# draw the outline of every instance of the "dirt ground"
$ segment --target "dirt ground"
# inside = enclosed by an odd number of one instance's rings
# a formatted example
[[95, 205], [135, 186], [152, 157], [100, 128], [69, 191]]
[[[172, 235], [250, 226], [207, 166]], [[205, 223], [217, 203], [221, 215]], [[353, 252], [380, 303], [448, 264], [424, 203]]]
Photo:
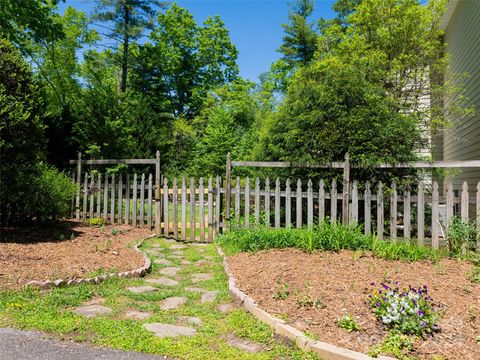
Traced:
[[100, 271], [123, 271], [132, 270], [142, 266], [144, 262], [143, 256], [128, 245], [147, 236], [151, 231], [144, 229], [140, 229], [125, 225], [106, 226], [102, 227], [85, 225], [79, 222], [71, 221], [56, 229], [38, 229], [34, 230], [22, 229], [2, 228], [0, 234], [0, 288], [19, 288], [31, 280], [49, 280], [85, 277]]
[[[467, 274], [472, 268], [471, 263], [445, 258], [435, 265], [428, 261], [410, 263], [373, 258], [368, 254], [361, 255], [347, 250], [339, 253], [324, 252], [310, 254], [294, 249], [263, 251], [255, 254], [241, 253], [229, 258], [228, 262], [237, 279], [237, 286], [255, 299], [263, 309], [285, 320], [299, 329], [321, 340], [356, 351], [367, 352], [373, 345], [381, 343], [386, 333], [381, 323], [375, 317], [367, 301], [368, 294], [372, 289], [371, 282], [380, 283], [386, 276], [393, 281], [398, 281], [400, 286], [417, 286], [426, 284], [435, 303], [445, 306], [439, 324], [441, 331], [432, 337], [417, 340], [412, 355], [420, 359], [435, 359], [434, 355], [442, 355], [442, 359], [480, 360], [480, 344], [475, 340], [480, 334], [480, 285], [470, 282], [467, 278]], [[353, 316], [360, 327], [360, 331], [349, 332], [336, 326], [338, 319], [347, 314]]]

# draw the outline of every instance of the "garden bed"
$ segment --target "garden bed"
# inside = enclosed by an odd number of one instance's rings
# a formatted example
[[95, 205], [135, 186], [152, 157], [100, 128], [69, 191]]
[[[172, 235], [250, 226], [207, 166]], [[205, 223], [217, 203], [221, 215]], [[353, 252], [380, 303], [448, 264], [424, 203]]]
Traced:
[[[373, 290], [372, 282], [376, 286], [387, 278], [398, 282], [401, 287], [428, 285], [429, 293], [435, 303], [443, 306], [441, 319], [437, 322], [441, 330], [432, 336], [415, 339], [414, 350], [407, 354], [420, 359], [480, 359], [480, 343], [476, 340], [480, 333], [480, 285], [467, 280], [467, 275], [473, 268], [472, 263], [451, 259], [442, 259], [436, 264], [426, 260], [414, 262], [391, 261], [372, 257], [369, 253], [352, 251], [308, 253], [295, 249], [261, 251], [257, 253], [241, 253], [228, 257], [228, 263], [237, 280], [237, 286], [255, 299], [260, 306], [273, 315], [283, 319], [297, 328], [320, 340], [353, 350], [366, 353], [376, 345], [381, 344], [387, 333], [382, 323], [374, 316], [367, 297]], [[338, 326], [338, 319], [350, 314], [361, 329], [350, 332]]]
[[144, 265], [144, 257], [133, 249], [135, 242], [147, 236], [151, 231], [131, 227], [126, 225], [88, 226], [80, 222], [70, 221], [60, 228], [34, 230], [5, 228], [1, 229], [0, 255], [0, 288], [18, 288], [33, 280], [48, 280], [78, 278], [93, 276], [103, 273], [133, 270]]

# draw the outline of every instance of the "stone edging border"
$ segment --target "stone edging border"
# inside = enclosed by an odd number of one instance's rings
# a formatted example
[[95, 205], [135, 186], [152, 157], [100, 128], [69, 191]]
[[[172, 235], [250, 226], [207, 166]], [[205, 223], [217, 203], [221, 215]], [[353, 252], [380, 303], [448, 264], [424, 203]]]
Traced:
[[[324, 360], [372, 360], [373, 358], [365, 354], [339, 347], [335, 345], [315, 340], [304, 335], [304, 333], [289, 325], [283, 320], [275, 317], [260, 308], [255, 302], [255, 300], [236, 287], [236, 280], [229, 268], [226, 257], [222, 249], [217, 245], [217, 250], [219, 254], [223, 259], [223, 264], [228, 280], [228, 287], [230, 291], [241, 303], [244, 309], [250, 313], [260, 321], [267, 324], [273, 328], [275, 333], [287, 338], [293, 342], [304, 351], [313, 352], [317, 354]], [[393, 358], [384, 356], [380, 356], [374, 359], [381, 360], [396, 360]]]
[[134, 250], [143, 255], [144, 259], [144, 265], [138, 269], [122, 272], [105, 274], [90, 278], [79, 278], [63, 279], [40, 281], [34, 280], [25, 284], [25, 287], [32, 286], [43, 290], [56, 287], [75, 285], [86, 283], [87, 284], [98, 284], [109, 278], [119, 277], [122, 278], [131, 278], [143, 276], [151, 270], [151, 259], [142, 251], [139, 248], [145, 240], [155, 237], [157, 235], [153, 234], [142, 239], [134, 246]]

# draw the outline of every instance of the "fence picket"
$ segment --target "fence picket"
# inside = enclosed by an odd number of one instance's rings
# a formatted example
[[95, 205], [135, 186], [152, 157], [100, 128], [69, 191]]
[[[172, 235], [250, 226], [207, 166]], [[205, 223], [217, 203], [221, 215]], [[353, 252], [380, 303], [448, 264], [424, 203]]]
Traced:
[[164, 176], [163, 183], [164, 181], [163, 188], [163, 219], [164, 227], [163, 232], [164, 230], [164, 236], [167, 237], [169, 236], [169, 198], [168, 194], [169, 190], [168, 185], [168, 179]]
[[84, 176], [84, 180], [83, 199], [83, 204], [82, 219], [84, 222], [87, 218], [87, 206], [88, 182], [88, 173], [85, 173]]
[[331, 221], [332, 223], [336, 222], [337, 216], [337, 187], [336, 180], [334, 179], [332, 180], [331, 189]]
[[221, 226], [220, 221], [221, 223], [221, 188], [222, 180], [220, 176], [216, 176], [216, 182], [215, 187], [216, 185], [215, 193], [216, 191], [215, 204], [215, 225], [216, 235], [220, 234], [220, 230]]
[[254, 210], [255, 226], [256, 224], [258, 226], [260, 222], [260, 181], [258, 177], [257, 177], [255, 181], [255, 187], [254, 204], [255, 207]]
[[395, 242], [397, 239], [397, 192], [396, 183], [394, 180], [391, 185], [390, 207], [390, 236], [391, 240]]
[[138, 190], [138, 186], [137, 175], [138, 174], [134, 173], [133, 180], [133, 185], [132, 204], [132, 224], [135, 228], [137, 225], [137, 204]]
[[417, 203], [417, 237], [419, 247], [424, 245], [424, 218], [425, 214], [424, 213], [425, 209], [424, 196], [424, 182], [422, 181], [418, 184]]
[[469, 215], [469, 200], [468, 185], [466, 181], [462, 183], [461, 203], [461, 217], [462, 221], [468, 221]]
[[110, 221], [112, 225], [115, 223], [115, 199], [116, 195], [115, 190], [115, 173], [112, 173], [111, 182], [111, 200], [110, 217]]
[[97, 192], [97, 197], [96, 212], [95, 216], [97, 217], [101, 217], [101, 207], [102, 189], [101, 190], [102, 182], [102, 174], [100, 173], [98, 173], [97, 186], [98, 191]]
[[213, 241], [213, 194], [212, 177], [209, 177], [208, 182], [208, 193], [207, 197], [208, 199], [208, 241], [211, 242]]
[[274, 206], [275, 212], [274, 218], [275, 224], [275, 228], [280, 228], [280, 212], [281, 204], [280, 179], [278, 178], [276, 179], [275, 190], [275, 208]]
[[204, 188], [203, 179], [204, 178], [200, 177], [199, 182], [199, 212], [200, 232], [200, 240], [201, 242], [205, 242], [205, 223], [204, 202]]
[[140, 213], [139, 215], [140, 227], [143, 228], [145, 224], [145, 217], [144, 213], [145, 209], [145, 175], [143, 172], [141, 177], [140, 194]]
[[403, 237], [406, 239], [410, 239], [411, 217], [411, 195], [409, 190], [408, 189], [405, 191], [404, 198], [404, 212], [403, 221], [404, 225], [403, 232]]
[[186, 211], [187, 205], [186, 182], [185, 177], [182, 178], [181, 193], [181, 232], [182, 240], [186, 241], [186, 231], [187, 227], [186, 222]]
[[89, 217], [92, 218], [93, 218], [94, 214], [94, 194], [95, 176], [94, 174], [91, 174], [90, 186], [89, 207]]
[[432, 190], [432, 248], [437, 249], [439, 248], [440, 222], [439, 221], [439, 192], [438, 185], [437, 181], [434, 180]]
[[352, 198], [351, 202], [350, 215], [350, 223], [358, 223], [358, 183], [355, 179], [352, 184], [351, 198]]
[[105, 174], [104, 183], [104, 190], [103, 197], [104, 195], [103, 208], [103, 217], [106, 221], [108, 218], [108, 201], [109, 185], [109, 181], [108, 176], [109, 175]]
[[291, 188], [290, 179], [287, 178], [286, 182], [285, 201], [285, 206], [286, 210], [285, 217], [285, 226], [288, 228], [292, 227], [291, 226]]
[[265, 183], [265, 197], [264, 201], [265, 209], [265, 223], [266, 227], [270, 227], [270, 181], [268, 177], [267, 176]]
[[296, 227], [301, 229], [302, 225], [302, 183], [300, 179], [297, 179], [296, 199]]
[[452, 220], [453, 216], [454, 206], [454, 201], [453, 184], [450, 182], [448, 182], [446, 188], [446, 222], [447, 226], [449, 225]]
[[319, 183], [319, 225], [321, 225], [324, 220], [325, 216], [325, 195], [324, 182], [322, 178]]
[[130, 176], [127, 172], [126, 176], [126, 180], [125, 203], [125, 216], [124, 214], [125, 220], [125, 224], [129, 225], [130, 223], [130, 213], [131, 193], [130, 180]]
[[250, 228], [250, 180], [247, 176], [245, 183], [245, 200], [244, 198], [245, 205], [244, 218], [245, 216], [244, 223], [245, 228]]
[[240, 177], [238, 177], [236, 178], [235, 189], [235, 203], [234, 207], [235, 215], [235, 221], [237, 226], [239, 226], [240, 220], [240, 195], [241, 191], [240, 184]]
[[176, 239], [178, 239], [178, 191], [177, 180], [175, 177], [173, 180], [173, 184], [172, 205], [172, 218], [174, 237]]
[[477, 232], [476, 251], [479, 252], [480, 252], [480, 180], [477, 184], [476, 203], [476, 218]]
[[383, 192], [382, 183], [383, 182], [379, 181], [377, 189], [377, 236], [379, 240], [383, 240], [384, 224], [384, 211], [383, 196]]
[[196, 203], [195, 202], [195, 179], [192, 177], [190, 180], [190, 240], [193, 241], [195, 240], [196, 230], [195, 208]]
[[[152, 174], [149, 174], [148, 181], [148, 210], [147, 221], [147, 225], [149, 229], [152, 229], [152, 197], [153, 193], [152, 188]], [[128, 181], [127, 184], [128, 186]]]
[[371, 223], [371, 186], [369, 181], [368, 180], [365, 184], [364, 201], [364, 225], [365, 235], [369, 236], [370, 235], [371, 235], [372, 228]]
[[313, 190], [312, 186], [313, 186], [311, 179], [309, 179], [307, 183], [307, 225], [308, 229], [312, 229], [313, 227]]
[[117, 222], [119, 225], [122, 221], [122, 217], [123, 197], [123, 178], [121, 174], [119, 174], [118, 182], [118, 186], [117, 205]]
[[[73, 195], [71, 201], [71, 209], [70, 216], [72, 219], [75, 215], [75, 195]], [[71, 175], [71, 179], [72, 183], [75, 183], [75, 175], [73, 171], [72, 171]], [[99, 214], [98, 216], [100, 216]]]

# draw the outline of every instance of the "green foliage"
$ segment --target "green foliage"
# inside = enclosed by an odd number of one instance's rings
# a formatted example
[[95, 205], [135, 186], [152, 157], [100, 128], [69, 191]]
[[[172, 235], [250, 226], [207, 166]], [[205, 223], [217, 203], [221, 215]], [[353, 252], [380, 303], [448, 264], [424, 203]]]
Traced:
[[392, 355], [401, 360], [408, 360], [413, 358], [408, 356], [408, 352], [412, 350], [414, 345], [414, 340], [409, 336], [401, 333], [397, 331], [391, 331], [386, 336], [381, 344], [373, 347], [368, 353], [371, 356], [376, 357], [381, 354]]
[[444, 254], [442, 252], [425, 247], [421, 247], [405, 242], [388, 242], [379, 240], [374, 236], [364, 236], [361, 226], [345, 225], [338, 223], [325, 222], [312, 230], [291, 228], [283, 229], [275, 229], [262, 227], [251, 229], [233, 229], [217, 238], [218, 243], [230, 254], [245, 251], [257, 251], [275, 248], [285, 248], [292, 247], [301, 249], [305, 251], [325, 250], [330, 251], [350, 250], [371, 251], [373, 256], [391, 260], [415, 261], [427, 259], [436, 260]]
[[357, 331], [360, 329], [357, 323], [353, 317], [349, 315], [344, 315], [343, 317], [339, 319], [337, 323], [338, 327], [347, 330], [348, 332]]
[[458, 217], [454, 217], [451, 221], [447, 228], [446, 234], [446, 238], [448, 245], [449, 251], [453, 254], [467, 256], [476, 249], [478, 239], [480, 239], [480, 234], [478, 230], [474, 221], [467, 220], [463, 220]]
[[290, 294], [289, 286], [288, 283], [281, 284], [277, 283], [276, 286], [277, 289], [275, 294], [271, 297], [276, 300], [284, 300], [288, 298]]
[[[103, 226], [109, 223], [108, 222], [106, 219], [98, 217], [94, 217], [96, 218], [90, 218], [85, 221], [86, 224], [90, 226]], [[113, 232], [113, 229], [112, 230]]]

